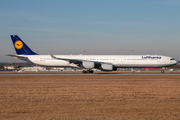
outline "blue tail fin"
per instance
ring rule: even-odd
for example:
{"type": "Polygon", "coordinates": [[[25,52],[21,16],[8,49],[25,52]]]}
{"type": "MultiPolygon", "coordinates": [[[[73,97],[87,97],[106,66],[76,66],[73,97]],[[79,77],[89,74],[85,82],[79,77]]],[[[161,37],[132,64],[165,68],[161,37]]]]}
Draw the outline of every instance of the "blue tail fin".
{"type": "Polygon", "coordinates": [[[20,38],[16,35],[11,35],[11,38],[15,49],[17,54],[20,55],[37,55],[37,53],[33,52],[20,38]]]}

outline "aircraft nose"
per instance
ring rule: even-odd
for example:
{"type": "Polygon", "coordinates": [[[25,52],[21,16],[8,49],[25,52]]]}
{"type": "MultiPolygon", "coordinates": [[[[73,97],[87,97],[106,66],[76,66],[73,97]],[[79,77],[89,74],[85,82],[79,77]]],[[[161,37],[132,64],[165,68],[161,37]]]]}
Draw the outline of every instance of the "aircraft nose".
{"type": "Polygon", "coordinates": [[[178,63],[175,59],[174,62],[174,64],[177,64],[178,63]]]}
{"type": "Polygon", "coordinates": [[[175,60],[176,65],[177,63],[179,62],[175,60]]]}

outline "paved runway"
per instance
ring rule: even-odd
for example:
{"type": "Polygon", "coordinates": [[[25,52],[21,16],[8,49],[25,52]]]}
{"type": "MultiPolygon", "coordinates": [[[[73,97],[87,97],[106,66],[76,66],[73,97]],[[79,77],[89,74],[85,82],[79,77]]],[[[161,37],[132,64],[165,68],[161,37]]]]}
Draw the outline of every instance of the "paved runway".
{"type": "Polygon", "coordinates": [[[60,75],[64,75],[71,76],[75,75],[76,76],[81,75],[79,76],[84,75],[88,76],[99,75],[114,75],[112,76],[117,75],[180,75],[180,72],[172,72],[174,73],[167,72],[163,74],[159,72],[96,72],[92,74],[83,74],[80,72],[25,72],[21,73],[15,72],[0,72],[0,76],[42,76],[47,75],[45,76],[51,75],[55,76],[60,75]]]}

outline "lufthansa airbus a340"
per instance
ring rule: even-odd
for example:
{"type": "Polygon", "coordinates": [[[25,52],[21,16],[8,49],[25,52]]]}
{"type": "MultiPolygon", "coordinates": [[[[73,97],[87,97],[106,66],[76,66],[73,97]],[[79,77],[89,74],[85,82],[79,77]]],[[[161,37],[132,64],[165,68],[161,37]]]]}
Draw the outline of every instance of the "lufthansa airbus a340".
{"type": "MultiPolygon", "coordinates": [[[[15,55],[7,54],[7,56],[15,57],[16,58],[36,64],[42,66],[61,67],[72,67],[81,68],[83,69],[82,73],[93,73],[93,69],[98,69],[102,71],[116,71],[118,67],[119,68],[159,68],[171,66],[177,64],[177,62],[174,58],[166,56],[158,55],[40,55],[34,52],[16,35],[11,35],[11,37],[14,47],[16,51],[17,55],[15,55]]],[[[160,72],[164,73],[164,69],[160,72]]]]}

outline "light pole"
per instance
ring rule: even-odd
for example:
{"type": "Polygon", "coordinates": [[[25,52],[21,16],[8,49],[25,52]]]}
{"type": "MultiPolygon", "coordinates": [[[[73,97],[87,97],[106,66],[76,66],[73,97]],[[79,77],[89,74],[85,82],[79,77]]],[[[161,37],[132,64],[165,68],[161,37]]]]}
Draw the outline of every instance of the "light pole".
{"type": "MultiPolygon", "coordinates": [[[[38,68],[36,63],[36,72],[38,72],[38,68]]],[[[38,53],[40,51],[36,51],[38,55],[38,53]]]]}
{"type": "Polygon", "coordinates": [[[133,55],[134,50],[131,50],[131,55],[133,55]]]}
{"type": "Polygon", "coordinates": [[[84,55],[86,51],[84,49],[83,54],[84,55]]]}

